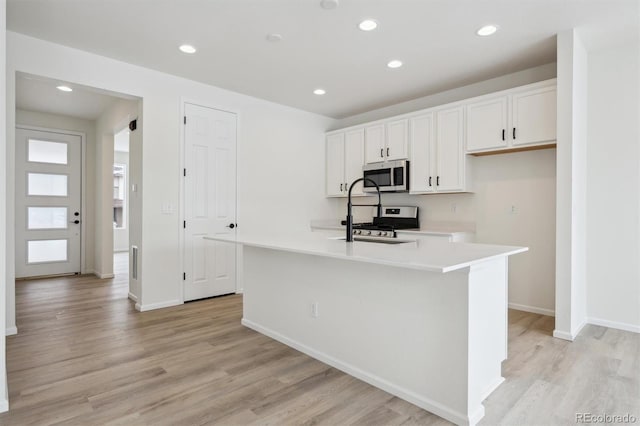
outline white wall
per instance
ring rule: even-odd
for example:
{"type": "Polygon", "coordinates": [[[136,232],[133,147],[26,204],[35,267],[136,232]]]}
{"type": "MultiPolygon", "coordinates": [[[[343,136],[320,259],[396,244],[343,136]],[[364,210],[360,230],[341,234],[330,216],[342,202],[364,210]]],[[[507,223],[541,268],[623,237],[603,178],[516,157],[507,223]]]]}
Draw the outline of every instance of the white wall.
{"type": "MultiPolygon", "coordinates": [[[[14,33],[8,31],[8,85],[13,90],[16,70],[143,98],[141,115],[144,119],[142,139],[142,181],[140,185],[141,211],[143,215],[141,249],[141,271],[143,279],[140,291],[142,305],[149,307],[181,302],[182,296],[182,273],[179,246],[181,231],[178,210],[173,214],[161,214],[161,206],[166,203],[180,206],[180,134],[182,127],[180,114],[182,98],[214,105],[237,112],[239,116],[238,179],[238,222],[241,229],[252,230],[284,225],[291,229],[307,229],[311,216],[328,217],[332,211],[332,203],[324,197],[324,131],[333,123],[331,119],[225,90],[14,33]]],[[[104,252],[104,246],[112,250],[112,240],[98,242],[104,235],[97,235],[96,256],[104,252]]],[[[110,153],[99,147],[97,155],[114,155],[112,146],[110,153]]],[[[7,103],[12,106],[15,101],[13,94],[9,93],[7,103]]],[[[9,111],[8,122],[12,126],[16,117],[9,111]]],[[[96,211],[99,216],[105,200],[100,200],[96,211]]],[[[13,149],[13,133],[9,134],[8,145],[13,149]]],[[[96,269],[108,270],[96,262],[96,269]]],[[[97,179],[97,186],[105,182],[97,179]]],[[[131,162],[135,158],[132,149],[131,162]]]]}
{"type": "Polygon", "coordinates": [[[587,238],[588,310],[589,322],[640,332],[640,225],[640,104],[640,69],[639,62],[640,42],[634,41],[589,52],[588,71],[589,107],[587,185],[589,190],[587,204],[587,238]]]}
{"type": "Polygon", "coordinates": [[[587,125],[586,106],[589,101],[587,90],[587,53],[575,29],[558,34],[557,47],[558,67],[557,90],[557,156],[556,267],[556,319],[554,336],[572,341],[586,323],[586,257],[585,236],[587,231],[586,224],[586,169],[587,125]]]}
{"type": "MultiPolygon", "coordinates": [[[[129,231],[129,220],[128,216],[129,204],[129,195],[127,190],[126,192],[123,213],[125,223],[123,228],[114,228],[113,233],[114,244],[113,246],[114,252],[120,252],[129,251],[129,239],[128,235],[129,231]]],[[[114,151],[114,164],[121,164],[125,165],[125,183],[126,187],[129,187],[129,153],[121,151],[114,151]]]]}
{"type": "MultiPolygon", "coordinates": [[[[421,224],[451,222],[464,224],[475,223],[476,232],[475,242],[527,246],[530,251],[509,258],[509,302],[512,308],[553,315],[555,307],[555,259],[556,149],[541,150],[473,158],[472,178],[474,194],[437,194],[429,195],[383,194],[383,204],[415,205],[419,207],[421,224]]],[[[346,213],[346,200],[339,200],[337,217],[342,218],[346,213]]]]}
{"type": "MultiPolygon", "coordinates": [[[[0,244],[0,330],[6,330],[6,311],[3,312],[6,305],[9,278],[6,261],[7,257],[7,250],[11,250],[8,239],[6,238],[7,220],[6,212],[8,208],[12,209],[14,204],[8,203],[7,192],[6,193],[8,171],[6,167],[0,167],[0,242],[5,241],[4,245],[0,244]]],[[[9,157],[6,147],[8,146],[8,133],[6,125],[6,105],[3,101],[6,95],[6,58],[4,54],[0,54],[0,133],[7,143],[0,143],[0,165],[6,164],[9,157]]],[[[5,339],[0,339],[0,412],[8,410],[8,399],[6,373],[6,360],[5,339]]],[[[0,0],[0,52],[4,52],[6,43],[6,0],[0,0]]]]}
{"type": "Polygon", "coordinates": [[[114,135],[127,126],[130,120],[136,118],[138,111],[138,105],[139,101],[120,99],[110,106],[96,121],[96,135],[97,145],[95,162],[96,166],[95,172],[96,176],[96,208],[95,269],[96,275],[103,278],[113,277],[113,252],[114,242],[113,217],[113,174],[114,152],[114,135]]]}

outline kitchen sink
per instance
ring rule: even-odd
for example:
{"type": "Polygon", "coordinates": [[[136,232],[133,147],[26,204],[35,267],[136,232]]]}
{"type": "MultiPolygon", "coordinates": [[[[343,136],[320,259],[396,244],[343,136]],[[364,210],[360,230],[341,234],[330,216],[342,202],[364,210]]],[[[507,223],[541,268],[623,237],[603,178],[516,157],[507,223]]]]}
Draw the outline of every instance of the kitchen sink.
{"type": "MultiPolygon", "coordinates": [[[[354,242],[362,242],[384,244],[392,245],[403,244],[416,243],[416,240],[405,240],[393,238],[384,239],[380,238],[380,239],[355,236],[354,237],[354,242]]],[[[333,237],[329,239],[340,240],[345,241],[347,237],[333,237]]]]}

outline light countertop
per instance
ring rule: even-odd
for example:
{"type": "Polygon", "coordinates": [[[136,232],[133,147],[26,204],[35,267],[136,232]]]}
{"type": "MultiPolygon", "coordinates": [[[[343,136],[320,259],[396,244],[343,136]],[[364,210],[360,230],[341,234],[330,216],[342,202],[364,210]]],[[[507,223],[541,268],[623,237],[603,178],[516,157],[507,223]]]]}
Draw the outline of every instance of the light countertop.
{"type": "Polygon", "coordinates": [[[454,271],[485,262],[486,261],[527,251],[526,247],[434,241],[415,241],[405,244],[384,244],[358,241],[350,243],[337,239],[344,236],[341,232],[327,233],[316,233],[309,231],[289,235],[283,234],[239,234],[234,239],[228,236],[204,237],[205,239],[235,243],[256,247],[369,263],[387,265],[397,267],[443,273],[454,271]]]}

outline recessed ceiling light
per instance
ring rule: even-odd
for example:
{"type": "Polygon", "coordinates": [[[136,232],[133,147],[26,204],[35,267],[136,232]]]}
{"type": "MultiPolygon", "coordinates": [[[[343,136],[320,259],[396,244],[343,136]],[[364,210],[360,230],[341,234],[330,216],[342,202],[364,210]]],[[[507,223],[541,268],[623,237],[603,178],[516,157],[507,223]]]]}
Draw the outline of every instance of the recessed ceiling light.
{"type": "Polygon", "coordinates": [[[377,24],[378,25],[376,21],[371,19],[366,19],[368,20],[363,20],[358,26],[360,30],[365,31],[371,31],[377,28],[377,24]]]}
{"type": "Polygon", "coordinates": [[[498,30],[498,26],[494,25],[486,25],[477,30],[477,35],[482,36],[488,36],[493,34],[498,30]]]}
{"type": "Polygon", "coordinates": [[[59,85],[61,86],[57,86],[57,89],[64,92],[72,92],[73,89],[69,87],[64,85],[59,85]]]}
{"type": "Polygon", "coordinates": [[[337,8],[339,3],[338,0],[321,0],[321,7],[324,9],[329,10],[337,8]]]}
{"type": "Polygon", "coordinates": [[[192,54],[196,52],[196,48],[191,45],[186,44],[179,46],[180,51],[184,52],[182,53],[192,54]]]}
{"type": "Polygon", "coordinates": [[[275,42],[279,42],[283,39],[282,35],[275,33],[271,33],[266,36],[267,41],[277,43],[275,42]]]}
{"type": "Polygon", "coordinates": [[[316,89],[312,92],[316,95],[322,95],[326,94],[326,91],[323,89],[320,88],[316,89]]]}
{"type": "Polygon", "coordinates": [[[398,68],[402,66],[404,64],[399,60],[392,60],[386,65],[390,68],[398,68]]]}

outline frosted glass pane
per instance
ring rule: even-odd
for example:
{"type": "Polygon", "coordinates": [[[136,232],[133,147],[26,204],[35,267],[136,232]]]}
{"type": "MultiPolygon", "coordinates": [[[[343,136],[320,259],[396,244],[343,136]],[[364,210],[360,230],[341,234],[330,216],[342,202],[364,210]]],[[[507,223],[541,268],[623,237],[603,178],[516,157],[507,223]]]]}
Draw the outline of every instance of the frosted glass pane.
{"type": "Polygon", "coordinates": [[[67,175],[51,174],[29,173],[28,176],[28,195],[43,196],[67,196],[67,175]]]}
{"type": "Polygon", "coordinates": [[[67,144],[65,143],[53,142],[30,139],[28,147],[28,161],[33,162],[37,162],[57,164],[68,164],[67,149],[67,144]]]}
{"type": "Polygon", "coordinates": [[[28,241],[28,263],[54,262],[59,261],[67,261],[67,240],[39,240],[37,241],[28,241]]]}
{"type": "Polygon", "coordinates": [[[63,229],[67,228],[67,207],[28,207],[28,229],[63,229]]]}

